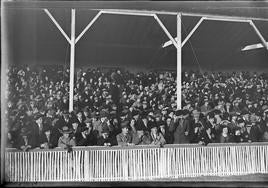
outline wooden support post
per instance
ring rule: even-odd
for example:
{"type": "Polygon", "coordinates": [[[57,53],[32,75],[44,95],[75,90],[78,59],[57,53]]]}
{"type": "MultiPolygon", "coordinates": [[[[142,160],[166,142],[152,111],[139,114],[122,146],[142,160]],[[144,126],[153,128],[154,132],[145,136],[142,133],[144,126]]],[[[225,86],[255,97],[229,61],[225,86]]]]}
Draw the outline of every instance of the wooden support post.
{"type": "Polygon", "coordinates": [[[181,79],[182,63],[182,50],[181,33],[181,15],[179,12],[177,15],[177,109],[181,109],[181,95],[182,83],[181,79]]]}
{"type": "Polygon", "coordinates": [[[74,87],[74,72],[75,54],[75,9],[72,9],[71,12],[71,42],[70,59],[70,75],[69,92],[69,112],[73,111],[73,105],[74,87]]]}

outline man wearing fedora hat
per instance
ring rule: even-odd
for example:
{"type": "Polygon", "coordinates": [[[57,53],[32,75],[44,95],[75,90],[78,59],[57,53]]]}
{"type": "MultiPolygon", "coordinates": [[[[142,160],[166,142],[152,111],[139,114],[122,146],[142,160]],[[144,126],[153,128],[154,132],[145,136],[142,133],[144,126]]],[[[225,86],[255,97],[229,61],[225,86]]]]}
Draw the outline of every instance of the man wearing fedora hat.
{"type": "Polygon", "coordinates": [[[173,135],[174,140],[173,141],[174,144],[178,144],[189,143],[190,141],[189,135],[190,129],[190,123],[188,118],[182,117],[187,115],[187,111],[181,110],[177,110],[175,113],[176,119],[174,124],[170,124],[173,125],[169,127],[169,130],[173,135]]]}
{"type": "Polygon", "coordinates": [[[173,142],[173,137],[171,133],[169,131],[165,121],[161,121],[157,122],[157,124],[158,128],[159,126],[159,131],[161,132],[165,139],[167,144],[172,144],[173,142]]]}
{"type": "Polygon", "coordinates": [[[34,121],[31,128],[32,132],[32,136],[34,143],[33,147],[35,148],[36,147],[40,147],[41,136],[42,138],[44,135],[44,130],[45,126],[48,126],[46,125],[45,125],[43,120],[44,118],[42,114],[36,114],[34,117],[34,121]]]}
{"type": "Polygon", "coordinates": [[[60,131],[63,136],[60,137],[58,141],[58,147],[64,148],[65,149],[69,149],[73,146],[76,146],[76,142],[75,139],[73,139],[70,135],[73,131],[69,127],[65,126],[60,130],[60,131]]]}

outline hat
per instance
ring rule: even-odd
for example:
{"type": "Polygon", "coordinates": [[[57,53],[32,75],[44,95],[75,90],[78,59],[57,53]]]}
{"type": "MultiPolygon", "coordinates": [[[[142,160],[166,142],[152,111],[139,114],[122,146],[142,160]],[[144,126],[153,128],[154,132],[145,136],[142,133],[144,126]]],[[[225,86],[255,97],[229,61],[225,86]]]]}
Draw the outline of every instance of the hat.
{"type": "Polygon", "coordinates": [[[36,101],[41,101],[42,100],[42,96],[41,95],[37,95],[35,98],[36,101]]]}
{"type": "Polygon", "coordinates": [[[104,117],[108,117],[109,113],[107,111],[103,110],[100,112],[100,116],[101,118],[104,117]]]}
{"type": "Polygon", "coordinates": [[[91,118],[95,118],[99,117],[99,116],[98,112],[95,111],[91,113],[91,118]]]}
{"type": "Polygon", "coordinates": [[[43,130],[44,132],[51,131],[52,130],[51,126],[47,125],[48,126],[44,126],[43,130]]]}
{"type": "Polygon", "coordinates": [[[264,113],[268,113],[268,108],[264,110],[264,113]]]}
{"type": "Polygon", "coordinates": [[[207,115],[207,116],[209,119],[214,118],[214,113],[213,112],[209,112],[207,115]]]}
{"type": "Polygon", "coordinates": [[[75,117],[74,117],[70,120],[71,124],[75,123],[79,123],[78,119],[75,117]]]}
{"type": "Polygon", "coordinates": [[[89,129],[87,128],[89,127],[84,126],[81,128],[81,132],[83,132],[89,129]]]}
{"type": "Polygon", "coordinates": [[[228,120],[230,116],[228,112],[224,112],[222,116],[223,121],[224,120],[228,120]]]}
{"type": "Polygon", "coordinates": [[[69,115],[71,114],[67,111],[69,110],[63,110],[62,115],[69,115]]]}
{"type": "Polygon", "coordinates": [[[217,115],[221,114],[221,111],[217,109],[215,111],[214,109],[214,114],[217,115]]]}
{"type": "Polygon", "coordinates": [[[182,111],[182,115],[184,116],[189,114],[189,110],[185,109],[183,110],[182,111]]]}
{"type": "Polygon", "coordinates": [[[116,113],[117,115],[116,111],[111,111],[110,114],[111,117],[116,117],[116,113]]]}
{"type": "Polygon", "coordinates": [[[150,129],[154,128],[158,128],[156,122],[152,121],[150,121],[148,122],[148,126],[150,129]]]}
{"type": "Polygon", "coordinates": [[[166,125],[165,121],[161,121],[163,120],[159,121],[158,120],[157,125],[158,127],[162,126],[166,126],[166,125]]]}
{"type": "Polygon", "coordinates": [[[87,106],[83,108],[83,112],[90,112],[90,110],[88,106],[87,106]]]}
{"type": "Polygon", "coordinates": [[[249,114],[249,111],[245,109],[243,109],[241,113],[241,115],[244,115],[249,114]]]}
{"type": "Polygon", "coordinates": [[[92,121],[90,118],[86,118],[84,121],[84,123],[91,123],[92,121]]]}
{"type": "Polygon", "coordinates": [[[130,127],[129,126],[129,121],[124,121],[122,122],[121,123],[121,129],[126,128],[130,127]]]}
{"type": "Polygon", "coordinates": [[[70,128],[66,126],[63,126],[62,129],[59,129],[60,133],[64,134],[68,134],[72,132],[72,129],[68,129],[70,128]]]}
{"type": "Polygon", "coordinates": [[[138,131],[143,130],[144,132],[145,128],[142,122],[140,121],[138,121],[135,125],[136,130],[138,131]]]}
{"type": "Polygon", "coordinates": [[[162,116],[162,114],[158,112],[155,114],[155,118],[161,118],[162,116]]]}
{"type": "Polygon", "coordinates": [[[109,129],[105,128],[103,130],[102,128],[101,134],[109,133],[108,134],[110,133],[109,129]]]}
{"type": "Polygon", "coordinates": [[[257,121],[257,117],[255,115],[251,115],[250,118],[250,122],[252,123],[256,123],[257,121]]]}
{"type": "Polygon", "coordinates": [[[183,114],[182,111],[183,110],[177,110],[175,113],[176,116],[179,116],[183,114]]]}
{"type": "Polygon", "coordinates": [[[201,113],[199,111],[195,109],[195,110],[192,111],[193,116],[198,115],[201,113]]]}
{"type": "Polygon", "coordinates": [[[124,116],[128,114],[129,110],[128,112],[128,109],[124,109],[121,113],[120,117],[121,116],[124,116]]]}
{"type": "Polygon", "coordinates": [[[144,110],[141,114],[141,118],[143,119],[147,118],[148,113],[145,111],[144,110]]]}
{"type": "Polygon", "coordinates": [[[132,112],[132,116],[134,116],[139,115],[139,111],[137,110],[133,110],[132,112]]]}
{"type": "Polygon", "coordinates": [[[39,113],[38,113],[34,116],[34,120],[36,120],[40,118],[41,117],[43,117],[43,115],[39,113]]]}
{"type": "Polygon", "coordinates": [[[240,119],[236,122],[239,123],[237,124],[244,123],[246,122],[242,119],[240,119]]]}
{"type": "Polygon", "coordinates": [[[31,132],[31,131],[24,127],[23,127],[20,132],[20,135],[23,136],[28,136],[31,132]]]}

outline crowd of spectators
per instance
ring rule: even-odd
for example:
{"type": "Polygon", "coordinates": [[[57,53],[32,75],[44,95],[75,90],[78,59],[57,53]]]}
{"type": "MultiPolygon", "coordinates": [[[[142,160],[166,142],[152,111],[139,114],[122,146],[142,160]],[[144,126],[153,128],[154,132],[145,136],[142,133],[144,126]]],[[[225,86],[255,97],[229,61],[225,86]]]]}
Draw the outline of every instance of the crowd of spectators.
{"type": "Polygon", "coordinates": [[[69,150],[74,146],[91,146],[96,145],[103,146],[154,145],[196,143],[205,145],[213,143],[268,142],[268,75],[245,72],[224,73],[220,72],[207,73],[203,74],[191,71],[182,73],[182,109],[177,109],[176,98],[176,73],[166,71],[160,72],[140,72],[135,74],[121,69],[111,69],[103,71],[99,68],[78,69],[75,75],[74,94],[74,110],[69,113],[69,70],[59,66],[32,68],[28,66],[11,66],[8,70],[8,98],[7,113],[8,126],[7,147],[16,148],[26,151],[35,148],[50,148],[61,147],[69,150]]]}

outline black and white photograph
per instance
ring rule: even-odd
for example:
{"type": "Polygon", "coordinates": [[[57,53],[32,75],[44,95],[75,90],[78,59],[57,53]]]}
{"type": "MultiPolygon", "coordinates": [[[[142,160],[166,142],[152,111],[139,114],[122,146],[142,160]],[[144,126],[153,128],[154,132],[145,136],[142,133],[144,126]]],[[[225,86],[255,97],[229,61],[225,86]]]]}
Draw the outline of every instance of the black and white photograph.
{"type": "Polygon", "coordinates": [[[167,186],[192,187],[268,187],[268,1],[88,1],[2,0],[1,5],[1,184],[8,187],[35,187],[46,186],[83,187],[102,186],[106,187],[125,186],[163,187],[167,186]]]}

